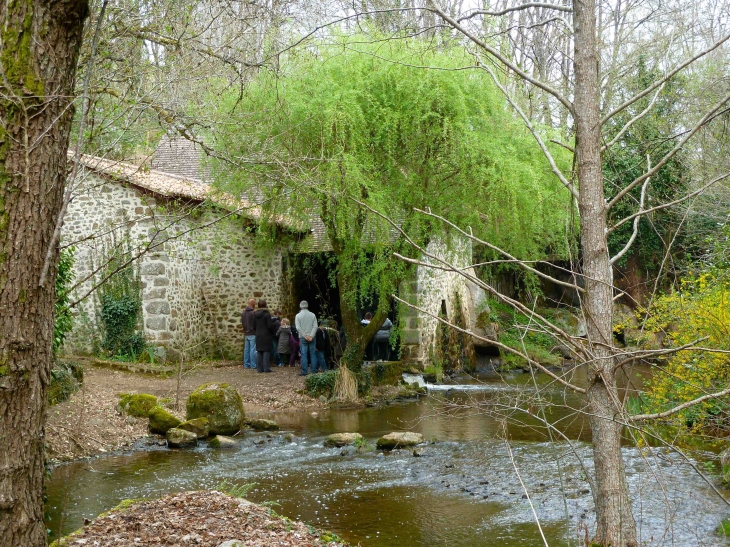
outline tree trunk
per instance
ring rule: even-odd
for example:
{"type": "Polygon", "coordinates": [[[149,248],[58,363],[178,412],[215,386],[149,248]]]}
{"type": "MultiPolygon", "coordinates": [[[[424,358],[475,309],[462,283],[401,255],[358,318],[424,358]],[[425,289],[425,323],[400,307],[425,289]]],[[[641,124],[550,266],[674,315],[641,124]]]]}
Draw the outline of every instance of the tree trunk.
{"type": "Polygon", "coordinates": [[[387,316],[387,308],[379,309],[375,312],[371,322],[367,327],[363,327],[357,313],[357,308],[351,296],[357,293],[356,281],[348,278],[350,277],[341,271],[338,275],[338,283],[340,295],[340,307],[342,320],[347,338],[347,343],[342,359],[342,363],[355,373],[361,370],[367,345],[373,338],[387,316]]]}
{"type": "Polygon", "coordinates": [[[46,545],[46,532],[43,520],[44,436],[48,384],[52,359],[53,319],[57,250],[52,254],[53,262],[45,286],[38,286],[43,264],[62,202],[66,172],[66,158],[73,111],[70,104],[84,20],[88,11],[88,0],[24,0],[3,3],[0,54],[2,69],[0,104],[0,263],[0,535],[4,547],[33,547],[46,545]]]}
{"type": "Polygon", "coordinates": [[[594,358],[589,367],[587,398],[589,406],[595,468],[597,528],[593,543],[607,547],[637,547],[636,526],[631,510],[631,504],[621,451],[620,401],[616,388],[612,351],[613,281],[606,234],[607,211],[602,175],[598,64],[595,7],[595,0],[577,0],[573,3],[575,32],[574,39],[575,93],[574,100],[578,180],[580,189],[581,244],[585,292],[582,308],[586,322],[589,348],[594,358]]]}

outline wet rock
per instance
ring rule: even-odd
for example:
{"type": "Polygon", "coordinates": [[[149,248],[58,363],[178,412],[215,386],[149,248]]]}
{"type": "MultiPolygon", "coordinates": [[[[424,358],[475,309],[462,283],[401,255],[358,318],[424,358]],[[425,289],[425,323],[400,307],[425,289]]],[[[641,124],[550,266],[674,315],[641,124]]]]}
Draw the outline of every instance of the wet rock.
{"type": "Polygon", "coordinates": [[[329,447],[334,447],[339,448],[355,444],[357,442],[362,442],[363,438],[361,434],[357,433],[336,433],[328,436],[324,442],[324,446],[329,447]]]}
{"type": "Polygon", "coordinates": [[[293,434],[289,433],[286,434],[282,436],[282,438],[283,441],[289,443],[294,442],[295,439],[293,434]]]}
{"type": "Polygon", "coordinates": [[[237,447],[238,444],[236,440],[232,438],[220,435],[218,435],[209,441],[209,447],[220,449],[231,449],[237,447]]]}
{"type": "Polygon", "coordinates": [[[186,420],[190,420],[203,417],[208,419],[209,433],[215,435],[228,435],[237,433],[243,425],[245,416],[242,400],[235,388],[226,384],[211,383],[202,385],[190,394],[186,406],[186,420]]]}
{"type": "Polygon", "coordinates": [[[415,457],[421,457],[423,456],[425,452],[425,448],[421,447],[417,447],[413,449],[412,454],[415,457]]]}
{"type": "Polygon", "coordinates": [[[342,456],[347,456],[355,454],[358,450],[353,446],[346,446],[341,449],[340,454],[342,456]]]}
{"type": "Polygon", "coordinates": [[[181,420],[165,409],[159,406],[154,406],[149,412],[149,428],[150,432],[165,435],[170,429],[178,427],[181,423],[181,420]]]}
{"type": "Polygon", "coordinates": [[[208,438],[209,432],[208,422],[207,418],[201,417],[181,423],[177,427],[195,434],[200,439],[208,438]]]}
{"type": "Polygon", "coordinates": [[[147,417],[151,409],[158,405],[158,400],[156,396],[148,394],[120,394],[120,400],[117,408],[120,412],[130,416],[141,417],[147,417]]]}
{"type": "Polygon", "coordinates": [[[280,429],[279,425],[275,422],[270,420],[264,419],[251,419],[246,422],[248,426],[256,430],[278,430],[280,429]]]}
{"type": "Polygon", "coordinates": [[[410,447],[424,442],[424,438],[422,434],[413,432],[392,432],[378,439],[376,444],[377,448],[381,449],[390,450],[397,448],[410,447]]]}
{"type": "Polygon", "coordinates": [[[176,428],[172,428],[167,431],[166,437],[168,446],[171,447],[178,448],[196,445],[197,443],[197,435],[188,431],[176,428]]]}

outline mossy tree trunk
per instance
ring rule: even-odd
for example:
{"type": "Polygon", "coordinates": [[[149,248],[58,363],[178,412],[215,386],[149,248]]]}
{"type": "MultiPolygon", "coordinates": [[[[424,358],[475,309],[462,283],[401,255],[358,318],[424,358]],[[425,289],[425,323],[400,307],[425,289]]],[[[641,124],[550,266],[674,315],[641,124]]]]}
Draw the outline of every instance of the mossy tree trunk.
{"type": "Polygon", "coordinates": [[[47,402],[47,390],[51,370],[57,248],[51,254],[51,266],[44,286],[39,286],[43,265],[62,203],[66,175],[67,153],[73,110],[71,105],[78,54],[88,7],[88,0],[18,0],[3,3],[1,9],[0,63],[2,67],[0,103],[0,259],[0,472],[0,538],[6,547],[33,547],[46,545],[46,531],[43,520],[44,436],[47,402]]]}

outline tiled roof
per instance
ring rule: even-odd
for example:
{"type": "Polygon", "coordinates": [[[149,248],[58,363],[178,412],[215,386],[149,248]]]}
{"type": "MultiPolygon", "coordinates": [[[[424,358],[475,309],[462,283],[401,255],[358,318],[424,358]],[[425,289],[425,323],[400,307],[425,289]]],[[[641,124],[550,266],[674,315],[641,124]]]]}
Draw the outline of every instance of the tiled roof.
{"type": "Polygon", "coordinates": [[[160,171],[185,178],[189,180],[209,182],[209,174],[201,162],[202,150],[200,145],[184,138],[165,135],[161,140],[154,152],[151,159],[151,168],[160,171]]]}
{"type": "MultiPolygon", "coordinates": [[[[81,155],[81,162],[87,169],[124,182],[161,196],[173,199],[181,199],[192,200],[201,202],[208,201],[229,210],[238,210],[241,215],[258,221],[262,215],[261,207],[242,199],[237,199],[233,195],[215,191],[211,185],[200,181],[171,174],[123,162],[86,155],[81,155]]],[[[275,221],[280,226],[300,231],[302,227],[296,226],[282,217],[275,221]]],[[[73,157],[73,153],[69,151],[69,157],[73,157]]]]}

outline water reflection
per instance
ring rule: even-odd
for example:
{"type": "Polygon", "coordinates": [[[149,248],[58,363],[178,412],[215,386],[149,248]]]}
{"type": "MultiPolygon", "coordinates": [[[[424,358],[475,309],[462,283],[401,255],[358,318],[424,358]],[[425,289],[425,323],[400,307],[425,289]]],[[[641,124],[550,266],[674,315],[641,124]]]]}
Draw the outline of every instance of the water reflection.
{"type": "MultiPolygon", "coordinates": [[[[390,546],[517,547],[543,544],[532,514],[535,510],[551,547],[577,546],[582,524],[593,525],[593,504],[579,459],[591,470],[591,451],[584,417],[574,411],[583,403],[544,375],[534,378],[522,374],[508,380],[517,389],[537,380],[543,400],[552,402],[545,417],[575,443],[548,443],[545,429],[535,417],[515,409],[515,397],[538,414],[540,400],[535,398],[534,390],[518,389],[508,394],[497,390],[479,394],[454,393],[431,397],[414,404],[397,404],[382,408],[319,412],[281,412],[271,415],[285,430],[295,433],[294,443],[282,435],[251,434],[244,438],[236,451],[214,451],[204,446],[186,451],[156,449],[57,467],[48,485],[48,529],[67,533],[126,498],[153,497],[175,491],[213,488],[224,480],[237,484],[258,483],[247,497],[257,502],[276,501],[276,512],[333,530],[352,542],[368,547],[390,546]],[[322,446],[323,437],[331,432],[358,431],[371,441],[395,429],[410,429],[440,441],[426,447],[423,457],[415,458],[407,450],[384,456],[375,452],[345,455],[322,446]],[[504,407],[498,415],[486,411],[496,405],[504,407]],[[518,469],[527,489],[523,489],[514,471],[518,469]],[[503,441],[505,423],[511,448],[503,441]]],[[[654,458],[636,449],[626,448],[625,461],[646,545],[723,545],[712,530],[728,510],[682,460],[668,453],[654,458]]],[[[487,376],[459,381],[495,382],[501,379],[487,376]]],[[[581,382],[579,369],[572,380],[581,382]]]]}

